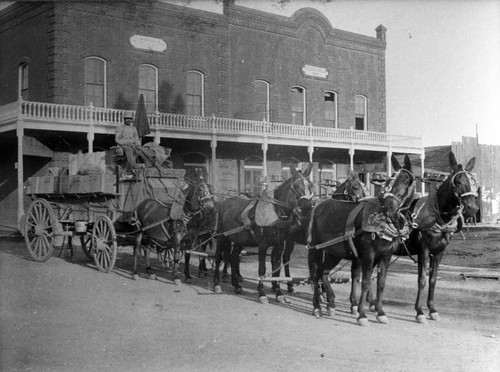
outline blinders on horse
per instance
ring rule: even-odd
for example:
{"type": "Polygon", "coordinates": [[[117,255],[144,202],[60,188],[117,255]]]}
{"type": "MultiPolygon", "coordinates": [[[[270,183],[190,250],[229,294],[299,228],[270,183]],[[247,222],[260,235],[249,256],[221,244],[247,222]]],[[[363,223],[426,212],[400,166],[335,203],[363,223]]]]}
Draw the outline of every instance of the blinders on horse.
{"type": "Polygon", "coordinates": [[[409,206],[407,202],[410,198],[413,199],[415,188],[416,187],[415,180],[413,173],[407,169],[401,168],[388,180],[385,186],[382,191],[382,198],[385,199],[391,197],[396,200],[398,206],[398,210],[402,208],[406,203],[408,207],[409,206]],[[408,184],[405,190],[404,194],[400,195],[392,192],[394,188],[396,181],[401,173],[401,172],[405,172],[409,177],[408,184]]]}
{"type": "Polygon", "coordinates": [[[463,198],[467,196],[472,196],[476,198],[478,197],[478,194],[476,184],[477,183],[470,172],[463,170],[464,171],[459,171],[454,174],[451,179],[451,185],[455,195],[459,200],[462,205],[463,203],[463,198]],[[465,174],[468,182],[466,187],[467,191],[463,192],[459,192],[459,186],[466,185],[462,182],[458,187],[456,184],[457,179],[459,175],[462,175],[465,174]]]}
{"type": "Polygon", "coordinates": [[[313,197],[313,193],[311,191],[312,183],[305,177],[301,175],[298,179],[293,182],[290,188],[291,192],[296,195],[296,199],[298,200],[303,199],[310,199],[313,197]],[[296,189],[297,185],[302,181],[304,183],[302,183],[304,190],[304,191],[296,189]]]}
{"type": "Polygon", "coordinates": [[[208,184],[202,181],[196,187],[195,192],[198,204],[201,209],[208,208],[207,204],[211,202],[213,202],[214,196],[212,193],[208,184]]]}

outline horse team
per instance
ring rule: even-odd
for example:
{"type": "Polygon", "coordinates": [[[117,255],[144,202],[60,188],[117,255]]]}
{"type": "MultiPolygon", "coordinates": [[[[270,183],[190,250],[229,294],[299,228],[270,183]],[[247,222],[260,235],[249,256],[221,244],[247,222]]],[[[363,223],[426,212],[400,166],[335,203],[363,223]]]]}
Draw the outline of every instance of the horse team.
{"type": "MultiPolygon", "coordinates": [[[[475,164],[475,158],[471,159],[464,168],[457,163],[454,153],[449,153],[449,161],[451,172],[436,190],[430,190],[429,195],[415,198],[416,180],[407,154],[402,167],[394,156],[390,159],[395,173],[381,184],[381,191],[377,197],[370,197],[354,171],[329,199],[313,199],[311,179],[312,163],[303,173],[290,166],[291,177],[276,188],[272,198],[265,193],[259,198],[235,196],[216,204],[211,187],[202,180],[193,183],[188,189],[181,217],[177,219],[168,218],[174,206],[147,199],[137,207],[134,215],[136,226],[148,226],[135,240],[134,274],[137,274],[137,260],[140,244],[152,240],[156,247],[173,248],[174,280],[181,280],[178,272],[180,251],[209,244],[216,244],[214,290],[220,292],[220,266],[223,261],[231,266],[231,282],[237,295],[242,293],[239,270],[241,252],[244,247],[258,247],[258,296],[261,303],[268,303],[264,287],[265,281],[271,281],[278,302],[286,302],[278,280],[283,266],[286,277],[290,277],[289,265],[290,257],[296,243],[305,245],[308,250],[309,279],[313,289],[313,316],[322,317],[321,300],[322,290],[326,292],[326,311],[331,316],[335,310],[335,296],[329,278],[329,272],[343,260],[351,261],[351,312],[357,315],[358,325],[368,325],[365,309],[369,307],[374,310],[380,323],[387,323],[387,317],[383,309],[383,297],[388,269],[392,255],[416,255],[418,259],[418,292],[415,306],[417,322],[424,323],[427,319],[422,309],[422,300],[429,272],[429,285],[427,303],[430,319],[438,320],[438,313],[434,305],[434,295],[439,264],[453,233],[461,231],[463,219],[475,216],[477,211],[477,185],[471,172],[475,164]],[[266,276],[266,256],[271,246],[271,277],[266,276]],[[376,297],[371,291],[371,277],[377,266],[376,297]],[[357,297],[357,284],[361,279],[361,293],[357,297]]],[[[184,276],[189,280],[189,254],[186,255],[184,276]]],[[[288,291],[293,293],[293,283],[288,280],[288,291]]],[[[151,272],[148,259],[146,271],[151,272]]]]}

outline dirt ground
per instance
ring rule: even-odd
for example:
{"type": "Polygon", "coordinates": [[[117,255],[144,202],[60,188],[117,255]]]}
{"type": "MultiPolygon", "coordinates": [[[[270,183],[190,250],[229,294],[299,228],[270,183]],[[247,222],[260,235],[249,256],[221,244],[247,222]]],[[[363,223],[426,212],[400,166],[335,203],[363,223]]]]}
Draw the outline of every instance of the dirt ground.
{"type": "MultiPolygon", "coordinates": [[[[309,286],[298,285],[294,294],[288,295],[289,305],[276,303],[270,291],[268,306],[257,302],[256,281],[245,280],[243,296],[234,295],[229,283],[223,286],[224,294],[213,294],[212,277],[196,278],[189,284],[173,285],[171,273],[160,270],[157,260],[153,260],[158,280],[148,280],[143,276],[135,282],[131,277],[131,247],[121,247],[114,271],[103,274],[78,249],[72,259],[56,257],[58,252],[45,264],[28,260],[23,240],[0,239],[0,371],[7,371],[280,371],[342,370],[399,371],[500,371],[500,282],[497,278],[500,274],[500,229],[490,230],[471,228],[463,241],[457,234],[445,253],[436,292],[436,306],[440,315],[440,321],[429,321],[424,325],[416,323],[413,305],[416,294],[416,265],[407,258],[400,258],[391,265],[386,288],[385,310],[389,318],[389,325],[377,324],[374,314],[369,313],[370,326],[361,328],[349,310],[349,284],[335,284],[338,308],[334,316],[317,319],[312,316],[312,294],[309,286]],[[486,277],[464,279],[462,274],[486,277]]],[[[296,246],[291,269],[294,276],[307,276],[306,249],[296,246]]],[[[256,278],[257,256],[245,256],[242,263],[242,274],[248,278],[256,278]]],[[[335,275],[348,276],[348,263],[335,275]]]]}

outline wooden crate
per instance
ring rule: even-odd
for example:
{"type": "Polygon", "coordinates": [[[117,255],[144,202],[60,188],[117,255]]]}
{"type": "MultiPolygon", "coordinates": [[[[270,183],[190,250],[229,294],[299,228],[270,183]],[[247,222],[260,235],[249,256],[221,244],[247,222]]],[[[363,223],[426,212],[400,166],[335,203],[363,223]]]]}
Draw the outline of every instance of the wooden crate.
{"type": "Polygon", "coordinates": [[[87,176],[89,178],[90,190],[91,193],[101,193],[112,194],[116,193],[116,175],[107,173],[105,174],[91,174],[87,176]]]}
{"type": "Polygon", "coordinates": [[[97,152],[93,153],[86,153],[70,154],[69,159],[69,175],[78,175],[85,174],[104,173],[106,170],[106,152],[97,152]]]}
{"type": "Polygon", "coordinates": [[[28,180],[28,184],[26,190],[26,194],[36,194],[38,189],[38,184],[40,177],[29,177],[28,180]]]}

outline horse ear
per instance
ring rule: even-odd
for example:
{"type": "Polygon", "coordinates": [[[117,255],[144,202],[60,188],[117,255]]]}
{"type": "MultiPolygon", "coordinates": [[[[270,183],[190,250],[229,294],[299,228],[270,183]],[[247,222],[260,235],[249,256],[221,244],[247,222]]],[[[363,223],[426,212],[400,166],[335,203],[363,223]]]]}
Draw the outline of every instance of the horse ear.
{"type": "Polygon", "coordinates": [[[310,174],[313,168],[313,163],[309,163],[304,173],[303,172],[303,176],[306,178],[309,177],[310,174]]]}
{"type": "Polygon", "coordinates": [[[294,163],[291,163],[289,167],[290,167],[290,171],[293,177],[295,178],[299,176],[298,172],[294,163]]]}
{"type": "Polygon", "coordinates": [[[405,154],[404,162],[404,166],[403,168],[411,172],[412,170],[411,162],[409,157],[408,154],[405,154]]]}
{"type": "Polygon", "coordinates": [[[396,157],[395,157],[393,153],[391,156],[391,163],[394,170],[397,171],[402,168],[399,162],[396,157]]]}
{"type": "Polygon", "coordinates": [[[449,161],[451,169],[455,172],[459,170],[459,165],[453,152],[450,152],[449,155],[449,161]]]}
{"type": "Polygon", "coordinates": [[[465,168],[465,170],[469,172],[473,169],[475,165],[476,159],[474,156],[472,159],[470,159],[465,168]]]}

